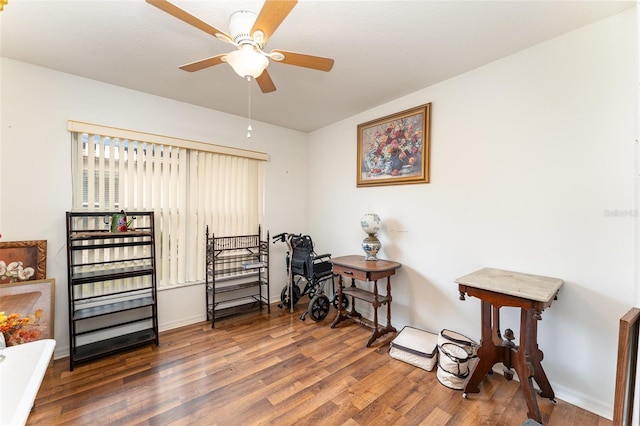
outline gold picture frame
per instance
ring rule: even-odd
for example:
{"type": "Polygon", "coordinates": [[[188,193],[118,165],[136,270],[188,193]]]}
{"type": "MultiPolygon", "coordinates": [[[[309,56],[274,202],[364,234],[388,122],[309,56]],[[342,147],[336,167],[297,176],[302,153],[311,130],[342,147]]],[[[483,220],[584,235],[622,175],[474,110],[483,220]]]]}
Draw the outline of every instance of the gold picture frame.
{"type": "Polygon", "coordinates": [[[54,339],[55,299],[55,279],[34,280],[0,285],[0,330],[3,334],[7,345],[11,346],[43,339],[54,339]]]}
{"type": "Polygon", "coordinates": [[[361,124],[357,125],[357,187],[409,184],[429,183],[430,165],[430,147],[431,103],[423,105],[361,124]]]}
{"type": "Polygon", "coordinates": [[[41,280],[46,278],[46,266],[47,244],[47,240],[32,240],[30,241],[22,241],[0,242],[0,284],[4,284],[34,280],[41,280]]]}

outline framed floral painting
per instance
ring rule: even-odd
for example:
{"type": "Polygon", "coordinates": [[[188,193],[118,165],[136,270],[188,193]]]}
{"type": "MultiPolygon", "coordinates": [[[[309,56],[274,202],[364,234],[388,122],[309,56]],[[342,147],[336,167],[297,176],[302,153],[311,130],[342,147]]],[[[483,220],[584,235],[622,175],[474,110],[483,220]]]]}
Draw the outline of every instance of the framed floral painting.
{"type": "Polygon", "coordinates": [[[54,338],[54,315],[55,279],[49,279],[28,281],[8,284],[0,286],[0,331],[3,335],[7,346],[12,346],[37,340],[54,338]]]}
{"type": "Polygon", "coordinates": [[[46,264],[47,240],[35,240],[33,241],[24,241],[0,242],[0,284],[12,283],[33,280],[41,280],[46,278],[46,264]]]}
{"type": "Polygon", "coordinates": [[[422,183],[429,183],[430,141],[430,117],[431,103],[420,106],[358,125],[357,163],[357,187],[422,183]]]}

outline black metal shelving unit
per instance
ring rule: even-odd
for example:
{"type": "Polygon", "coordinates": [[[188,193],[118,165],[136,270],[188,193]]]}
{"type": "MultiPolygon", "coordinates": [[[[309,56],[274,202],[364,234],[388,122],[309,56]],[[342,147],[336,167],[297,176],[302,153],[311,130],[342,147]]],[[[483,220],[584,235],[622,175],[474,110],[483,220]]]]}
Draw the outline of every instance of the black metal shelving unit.
{"type": "Polygon", "coordinates": [[[109,232],[108,219],[119,212],[66,212],[69,309],[70,371],[78,364],[146,344],[159,344],[158,326],[154,212],[133,212],[128,215],[136,218],[127,232],[109,232]]]}

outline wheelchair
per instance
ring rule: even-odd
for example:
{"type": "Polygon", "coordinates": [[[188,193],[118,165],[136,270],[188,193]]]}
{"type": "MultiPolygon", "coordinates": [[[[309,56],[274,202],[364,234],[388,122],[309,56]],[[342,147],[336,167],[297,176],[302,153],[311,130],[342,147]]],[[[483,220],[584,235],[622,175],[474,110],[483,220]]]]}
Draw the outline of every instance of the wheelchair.
{"type": "MultiPolygon", "coordinates": [[[[310,236],[297,234],[281,233],[272,238],[274,243],[279,241],[287,244],[288,249],[286,257],[286,262],[288,282],[281,291],[279,308],[290,307],[292,313],[294,307],[303,296],[308,295],[310,300],[307,310],[299,318],[304,321],[308,315],[316,322],[325,319],[329,312],[331,303],[337,310],[337,294],[335,290],[335,276],[332,271],[331,254],[315,254],[314,245],[310,236]],[[330,282],[331,291],[330,297],[325,293],[330,282]]],[[[342,298],[343,309],[347,309],[348,299],[344,294],[342,298]]]]}

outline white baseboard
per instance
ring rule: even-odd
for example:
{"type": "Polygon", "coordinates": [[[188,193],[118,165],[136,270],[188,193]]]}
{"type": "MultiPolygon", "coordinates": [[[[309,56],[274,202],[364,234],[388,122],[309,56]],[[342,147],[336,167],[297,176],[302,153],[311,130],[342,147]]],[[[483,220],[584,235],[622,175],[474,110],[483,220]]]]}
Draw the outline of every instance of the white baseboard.
{"type": "Polygon", "coordinates": [[[179,320],[173,321],[171,322],[159,323],[159,331],[162,332],[181,327],[193,324],[200,322],[206,321],[206,316],[201,315],[193,316],[192,317],[182,318],[179,320]]]}
{"type": "Polygon", "coordinates": [[[598,415],[606,419],[611,420],[613,419],[613,405],[593,398],[589,396],[563,386],[558,384],[551,383],[553,389],[557,398],[598,415]]]}
{"type": "MultiPolygon", "coordinates": [[[[609,420],[613,420],[613,406],[602,401],[593,398],[589,396],[555,383],[550,383],[556,398],[602,417],[609,420]]],[[[494,373],[503,375],[503,367],[502,363],[498,363],[493,368],[494,373]]],[[[519,381],[517,375],[514,375],[513,381],[519,381]]]]}

